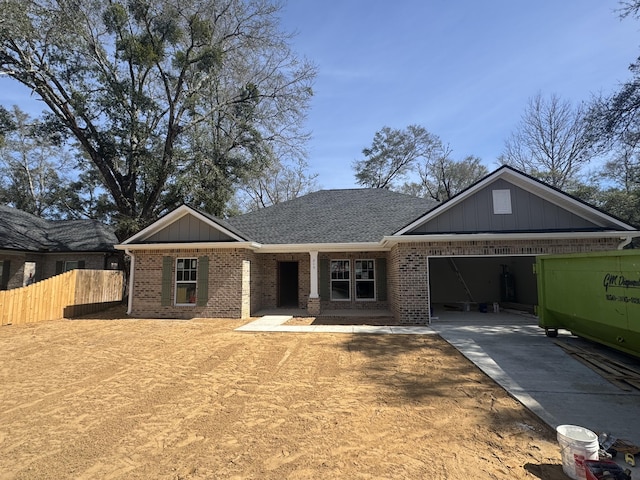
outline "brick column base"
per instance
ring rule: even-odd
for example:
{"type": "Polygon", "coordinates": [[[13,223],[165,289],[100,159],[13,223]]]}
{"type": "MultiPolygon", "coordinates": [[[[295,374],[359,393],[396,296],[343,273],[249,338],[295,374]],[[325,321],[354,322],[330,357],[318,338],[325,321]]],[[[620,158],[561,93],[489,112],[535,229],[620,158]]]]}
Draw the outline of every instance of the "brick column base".
{"type": "Polygon", "coordinates": [[[307,306],[307,310],[308,314],[314,316],[319,315],[321,310],[320,305],[320,299],[318,298],[309,298],[308,301],[307,306]]]}

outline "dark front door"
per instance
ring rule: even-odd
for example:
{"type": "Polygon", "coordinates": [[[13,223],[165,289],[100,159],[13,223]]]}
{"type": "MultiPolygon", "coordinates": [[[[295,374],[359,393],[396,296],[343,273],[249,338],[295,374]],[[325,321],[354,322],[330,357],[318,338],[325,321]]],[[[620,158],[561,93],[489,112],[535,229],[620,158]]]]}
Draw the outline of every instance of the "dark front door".
{"type": "Polygon", "coordinates": [[[279,266],[278,270],[279,280],[278,284],[279,288],[278,297],[278,307],[298,307],[298,262],[279,262],[279,266]]]}

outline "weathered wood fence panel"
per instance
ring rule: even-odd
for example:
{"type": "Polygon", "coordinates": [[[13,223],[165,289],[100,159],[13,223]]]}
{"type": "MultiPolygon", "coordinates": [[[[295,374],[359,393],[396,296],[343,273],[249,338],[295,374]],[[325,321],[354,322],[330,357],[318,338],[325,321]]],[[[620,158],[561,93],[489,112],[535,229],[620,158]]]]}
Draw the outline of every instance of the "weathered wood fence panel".
{"type": "Polygon", "coordinates": [[[29,323],[59,319],[96,311],[122,300],[123,288],[123,273],[119,271],[91,270],[73,270],[28,286],[0,292],[0,315],[1,325],[29,323]]]}

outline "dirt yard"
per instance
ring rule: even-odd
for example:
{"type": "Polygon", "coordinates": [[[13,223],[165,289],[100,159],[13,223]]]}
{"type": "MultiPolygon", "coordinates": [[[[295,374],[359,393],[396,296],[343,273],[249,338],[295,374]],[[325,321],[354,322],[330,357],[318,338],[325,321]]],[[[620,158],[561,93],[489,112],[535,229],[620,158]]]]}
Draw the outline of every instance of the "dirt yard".
{"type": "Polygon", "coordinates": [[[269,333],[242,333],[233,331],[244,321],[204,319],[183,321],[114,319],[83,319],[0,327],[0,479],[493,479],[565,479],[554,433],[438,336],[269,333]]]}

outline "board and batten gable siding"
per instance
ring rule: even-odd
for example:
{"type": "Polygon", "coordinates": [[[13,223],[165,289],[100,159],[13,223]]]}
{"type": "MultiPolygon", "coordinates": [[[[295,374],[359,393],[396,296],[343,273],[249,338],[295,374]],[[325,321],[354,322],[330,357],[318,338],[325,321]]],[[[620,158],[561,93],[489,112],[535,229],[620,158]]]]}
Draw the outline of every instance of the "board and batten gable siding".
{"type": "Polygon", "coordinates": [[[156,233],[145,239],[145,243],[175,243],[198,242],[220,242],[235,241],[232,238],[210,225],[191,215],[186,215],[156,233]]]}
{"type": "Polygon", "coordinates": [[[503,179],[498,179],[457,204],[414,229],[410,234],[433,233],[468,233],[491,232],[524,232],[549,231],[595,230],[600,227],[585,219],[543,198],[513,184],[503,179]],[[494,190],[506,190],[510,191],[511,214],[494,214],[494,190]]]}

